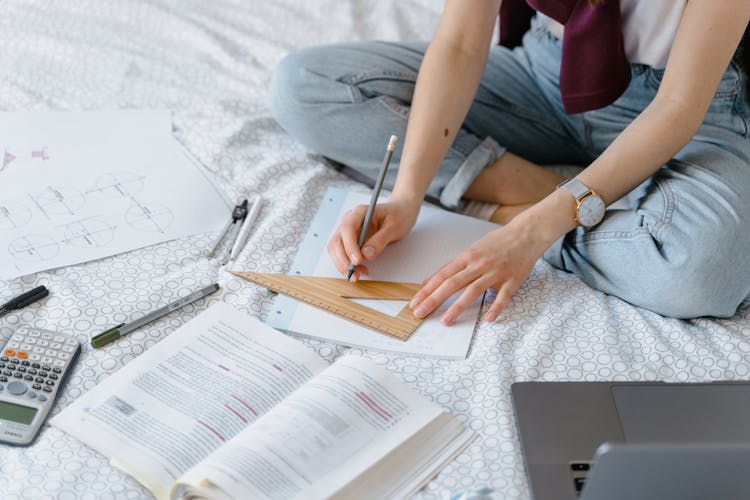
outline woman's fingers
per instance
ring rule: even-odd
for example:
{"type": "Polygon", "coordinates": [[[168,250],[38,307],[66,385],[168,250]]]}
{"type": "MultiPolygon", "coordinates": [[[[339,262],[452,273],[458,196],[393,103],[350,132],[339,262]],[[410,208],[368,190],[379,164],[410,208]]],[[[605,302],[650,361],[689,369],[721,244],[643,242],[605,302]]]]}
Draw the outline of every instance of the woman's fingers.
{"type": "MultiPolygon", "coordinates": [[[[465,268],[465,264],[458,257],[444,266],[432,276],[423,282],[423,287],[411,298],[409,305],[413,310],[417,317],[423,317],[418,314],[423,312],[420,306],[424,300],[432,294],[445,280],[461,271],[465,268]],[[419,313],[417,311],[419,308],[419,313]]],[[[434,307],[428,310],[431,312],[434,307]]]]}
{"type": "Polygon", "coordinates": [[[340,273],[345,274],[347,271],[349,264],[349,260],[346,254],[341,237],[338,231],[333,234],[333,235],[327,246],[328,252],[336,268],[340,273]]]}
{"type": "Polygon", "coordinates": [[[474,270],[465,268],[460,271],[442,280],[439,284],[430,294],[420,301],[414,310],[414,315],[420,319],[427,316],[454,294],[474,281],[481,275],[474,270]]]}
{"type": "Polygon", "coordinates": [[[343,216],[339,229],[344,252],[348,261],[353,264],[357,265],[362,262],[362,255],[359,246],[358,241],[362,223],[364,216],[363,206],[359,206],[349,211],[343,216]]]}
{"type": "Polygon", "coordinates": [[[517,288],[517,287],[510,279],[501,286],[492,304],[485,313],[484,319],[489,322],[494,322],[502,311],[503,311],[510,301],[517,288]]]}
{"type": "Polygon", "coordinates": [[[449,326],[453,324],[460,315],[479,297],[489,288],[490,284],[486,277],[480,277],[468,285],[459,297],[443,314],[440,319],[442,323],[449,326]]]}

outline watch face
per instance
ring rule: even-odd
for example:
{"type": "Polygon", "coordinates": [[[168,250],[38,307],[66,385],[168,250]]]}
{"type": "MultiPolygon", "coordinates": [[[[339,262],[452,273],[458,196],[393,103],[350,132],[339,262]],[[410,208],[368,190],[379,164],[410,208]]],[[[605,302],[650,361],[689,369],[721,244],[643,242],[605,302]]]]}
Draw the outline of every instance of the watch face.
{"type": "Polygon", "coordinates": [[[602,199],[598,196],[590,196],[582,200],[578,209],[578,219],[580,224],[586,227],[591,227],[599,223],[603,218],[605,211],[605,205],[602,199]]]}

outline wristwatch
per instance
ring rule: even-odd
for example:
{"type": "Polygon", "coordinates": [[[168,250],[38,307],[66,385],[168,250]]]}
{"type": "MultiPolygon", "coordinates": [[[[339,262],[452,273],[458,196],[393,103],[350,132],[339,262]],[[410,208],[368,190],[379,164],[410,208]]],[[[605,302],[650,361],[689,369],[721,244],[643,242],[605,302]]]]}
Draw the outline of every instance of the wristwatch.
{"type": "Polygon", "coordinates": [[[565,181],[556,187],[565,189],[571,193],[575,199],[576,203],[573,213],[573,218],[577,224],[582,226],[588,229],[598,224],[602,219],[604,215],[606,206],[603,199],[582,182],[574,178],[565,181]]]}

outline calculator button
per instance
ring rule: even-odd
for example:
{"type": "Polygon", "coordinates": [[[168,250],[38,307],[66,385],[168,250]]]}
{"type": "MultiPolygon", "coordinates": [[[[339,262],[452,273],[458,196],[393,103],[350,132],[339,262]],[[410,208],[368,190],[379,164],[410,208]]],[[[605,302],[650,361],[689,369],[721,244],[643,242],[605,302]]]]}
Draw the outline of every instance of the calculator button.
{"type": "Polygon", "coordinates": [[[52,387],[47,386],[43,386],[42,389],[45,392],[52,392],[52,387]]]}
{"type": "Polygon", "coordinates": [[[57,350],[47,349],[44,354],[46,354],[46,356],[53,357],[57,355],[57,350]]]}
{"type": "Polygon", "coordinates": [[[34,368],[28,370],[28,373],[32,375],[36,375],[37,373],[37,372],[34,368]]]}
{"type": "Polygon", "coordinates": [[[6,349],[3,351],[3,355],[6,356],[15,356],[15,350],[11,349],[6,349]]]}
{"type": "Polygon", "coordinates": [[[27,390],[27,386],[24,382],[14,381],[8,384],[7,389],[10,394],[15,395],[20,395],[24,394],[27,390]]]}
{"type": "Polygon", "coordinates": [[[53,359],[47,356],[41,358],[42,362],[46,364],[44,365],[43,364],[43,369],[49,369],[49,366],[44,366],[52,363],[53,359]]]}
{"type": "Polygon", "coordinates": [[[8,381],[7,377],[0,375],[0,382],[6,382],[8,381]]]}
{"type": "Polygon", "coordinates": [[[65,340],[65,344],[68,345],[76,346],[78,343],[79,342],[75,339],[73,338],[69,338],[65,340]]]}
{"type": "Polygon", "coordinates": [[[40,336],[41,339],[46,340],[51,340],[53,337],[53,335],[49,333],[41,333],[40,336]]]}
{"type": "Polygon", "coordinates": [[[25,377],[24,375],[24,380],[31,381],[33,381],[34,377],[30,375],[26,375],[25,377]]]}
{"type": "Polygon", "coordinates": [[[7,365],[3,362],[0,362],[0,368],[5,368],[6,366],[7,365]]]}
{"type": "Polygon", "coordinates": [[[47,401],[48,398],[44,395],[41,394],[37,396],[39,401],[43,402],[47,401]]]}
{"type": "Polygon", "coordinates": [[[71,345],[67,345],[62,348],[63,353],[64,352],[71,353],[75,352],[76,348],[76,347],[71,345]]]}
{"type": "Polygon", "coordinates": [[[40,332],[33,330],[29,330],[26,334],[30,337],[38,337],[40,336],[40,332]]]}
{"type": "Polygon", "coordinates": [[[15,372],[13,376],[16,378],[22,378],[23,376],[23,374],[19,372],[15,372]]]}
{"type": "MultiPolygon", "coordinates": [[[[46,364],[41,366],[41,369],[45,371],[50,371],[51,369],[51,367],[46,364]]],[[[45,363],[47,363],[46,361],[45,363]]]]}
{"type": "Polygon", "coordinates": [[[57,380],[58,379],[58,375],[54,373],[52,373],[47,377],[53,380],[57,380]]]}
{"type": "Polygon", "coordinates": [[[11,360],[10,358],[10,363],[17,364],[21,363],[20,362],[18,359],[12,358],[11,360]]]}
{"type": "MultiPolygon", "coordinates": [[[[11,341],[6,344],[9,350],[16,349],[17,349],[20,347],[20,343],[19,343],[15,341],[11,341]]],[[[10,356],[12,356],[12,354],[7,354],[10,356]]]]}
{"type": "Polygon", "coordinates": [[[37,361],[41,360],[41,356],[39,354],[35,353],[29,355],[29,359],[33,361],[37,361]]]}
{"type": "Polygon", "coordinates": [[[24,373],[25,373],[27,369],[23,366],[18,366],[17,369],[17,371],[24,373]]]}
{"type": "Polygon", "coordinates": [[[55,366],[52,370],[54,373],[59,374],[63,371],[60,368],[56,367],[55,366]]]}
{"type": "Polygon", "coordinates": [[[21,348],[19,348],[23,351],[29,351],[32,349],[32,345],[29,344],[24,342],[24,343],[21,344],[21,348]]]}
{"type": "Polygon", "coordinates": [[[34,383],[32,386],[32,388],[36,390],[40,390],[41,389],[41,385],[37,383],[34,383]]]}
{"type": "Polygon", "coordinates": [[[38,369],[40,368],[40,364],[38,363],[34,363],[30,366],[32,366],[32,368],[38,369]]]}
{"type": "Polygon", "coordinates": [[[60,360],[56,360],[52,363],[57,367],[63,367],[67,364],[64,361],[60,360]]]}
{"type": "Polygon", "coordinates": [[[12,364],[11,364],[9,365],[8,365],[7,369],[12,371],[16,369],[16,366],[12,364]]]}
{"type": "Polygon", "coordinates": [[[66,338],[67,337],[60,335],[58,335],[53,338],[54,342],[63,342],[66,338]]]}
{"type": "Polygon", "coordinates": [[[44,383],[46,383],[46,385],[51,387],[55,385],[55,381],[51,380],[48,380],[44,383]]]}
{"type": "Polygon", "coordinates": [[[43,371],[40,371],[39,374],[40,377],[46,377],[48,373],[43,371]]]}
{"type": "Polygon", "coordinates": [[[70,355],[68,353],[64,353],[60,352],[62,353],[58,353],[57,357],[60,359],[65,360],[70,359],[70,355]]]}
{"type": "Polygon", "coordinates": [[[32,345],[37,343],[37,339],[33,338],[29,338],[25,339],[26,344],[28,344],[32,345]]]}
{"type": "Polygon", "coordinates": [[[1,356],[3,357],[0,357],[0,361],[6,362],[10,359],[9,358],[5,356],[1,356]]]}
{"type": "Polygon", "coordinates": [[[38,343],[39,346],[44,347],[49,347],[50,343],[49,341],[45,340],[40,340],[38,343]]]}
{"type": "Polygon", "coordinates": [[[29,398],[33,399],[37,397],[37,394],[33,392],[29,392],[28,395],[29,398]]]}
{"type": "Polygon", "coordinates": [[[12,371],[8,370],[4,370],[2,373],[2,375],[7,376],[12,376],[12,371]]]}
{"type": "Polygon", "coordinates": [[[35,380],[35,382],[39,383],[43,383],[44,382],[44,378],[40,377],[37,377],[35,380]]]}
{"type": "Polygon", "coordinates": [[[40,355],[44,354],[45,349],[42,347],[34,347],[32,350],[32,352],[36,355],[40,355]]]}
{"type": "Polygon", "coordinates": [[[19,352],[15,355],[20,359],[27,359],[28,357],[28,352],[24,351],[19,352]]]}
{"type": "Polygon", "coordinates": [[[30,362],[28,361],[22,361],[20,364],[24,366],[30,366],[30,362]]]}
{"type": "Polygon", "coordinates": [[[54,342],[50,344],[50,347],[53,349],[58,350],[62,348],[62,344],[58,342],[54,342]]]}

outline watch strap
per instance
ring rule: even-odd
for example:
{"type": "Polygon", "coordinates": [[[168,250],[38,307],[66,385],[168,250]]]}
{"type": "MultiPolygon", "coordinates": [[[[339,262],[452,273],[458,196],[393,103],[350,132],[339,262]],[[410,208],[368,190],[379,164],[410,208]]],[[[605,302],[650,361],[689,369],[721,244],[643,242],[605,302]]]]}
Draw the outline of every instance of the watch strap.
{"type": "Polygon", "coordinates": [[[558,188],[562,188],[568,190],[576,199],[580,201],[584,197],[592,192],[587,186],[580,181],[574,178],[572,178],[565,181],[558,185],[558,188]]]}

